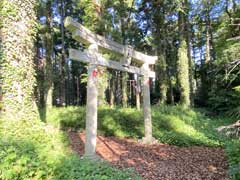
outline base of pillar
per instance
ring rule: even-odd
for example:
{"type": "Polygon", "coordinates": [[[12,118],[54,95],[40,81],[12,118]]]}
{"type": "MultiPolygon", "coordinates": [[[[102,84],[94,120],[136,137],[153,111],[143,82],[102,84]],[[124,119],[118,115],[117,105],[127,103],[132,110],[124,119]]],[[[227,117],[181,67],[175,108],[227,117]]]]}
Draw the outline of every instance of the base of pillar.
{"type": "Polygon", "coordinates": [[[84,154],[85,155],[81,157],[84,158],[95,161],[98,161],[102,159],[99,155],[95,154],[92,155],[84,154]]]}
{"type": "Polygon", "coordinates": [[[158,140],[153,137],[144,137],[138,141],[141,143],[146,144],[157,144],[158,142],[158,140]]]}

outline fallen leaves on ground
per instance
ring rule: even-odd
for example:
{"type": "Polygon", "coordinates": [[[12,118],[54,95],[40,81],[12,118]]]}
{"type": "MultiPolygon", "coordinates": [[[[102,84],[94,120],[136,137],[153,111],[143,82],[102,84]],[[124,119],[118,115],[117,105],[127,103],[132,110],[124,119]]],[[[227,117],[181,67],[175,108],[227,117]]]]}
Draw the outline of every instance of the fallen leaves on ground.
{"type": "MultiPolygon", "coordinates": [[[[201,146],[183,147],[179,147],[171,145],[162,144],[146,145],[140,143],[132,139],[123,139],[115,137],[108,137],[98,136],[97,141],[97,154],[112,164],[116,167],[121,169],[126,168],[133,168],[142,177],[151,180],[225,180],[229,179],[227,172],[227,164],[223,149],[221,148],[205,147],[201,146]]],[[[84,155],[84,146],[85,136],[84,134],[71,131],[69,135],[72,149],[80,155],[84,155]]]]}

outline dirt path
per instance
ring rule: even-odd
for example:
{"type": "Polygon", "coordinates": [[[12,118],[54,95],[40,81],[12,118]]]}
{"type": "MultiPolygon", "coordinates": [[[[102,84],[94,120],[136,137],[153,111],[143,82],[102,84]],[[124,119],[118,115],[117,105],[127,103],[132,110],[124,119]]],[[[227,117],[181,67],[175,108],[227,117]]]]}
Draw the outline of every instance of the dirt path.
{"type": "MultiPolygon", "coordinates": [[[[223,149],[219,148],[199,147],[180,147],[162,144],[150,145],[145,145],[138,143],[132,139],[122,139],[114,137],[108,137],[98,136],[97,143],[97,154],[99,155],[104,159],[108,161],[118,168],[126,168],[130,167],[134,168],[137,173],[144,178],[155,180],[224,180],[229,179],[227,175],[227,164],[223,149]]],[[[78,154],[83,155],[84,149],[84,133],[69,132],[69,135],[72,147],[78,154]]]]}

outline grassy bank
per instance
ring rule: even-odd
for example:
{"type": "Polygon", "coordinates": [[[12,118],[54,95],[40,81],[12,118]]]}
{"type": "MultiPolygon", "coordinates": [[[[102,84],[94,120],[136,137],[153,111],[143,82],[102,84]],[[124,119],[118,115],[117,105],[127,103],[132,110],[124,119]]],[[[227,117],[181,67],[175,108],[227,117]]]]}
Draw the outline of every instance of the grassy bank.
{"type": "MultiPolygon", "coordinates": [[[[230,124],[234,122],[234,120],[224,116],[219,116],[209,117],[209,112],[202,109],[184,109],[178,106],[173,107],[165,106],[152,108],[153,128],[153,134],[160,142],[174,145],[183,146],[203,145],[206,146],[220,146],[225,147],[230,167],[230,174],[236,179],[240,179],[240,145],[239,140],[231,140],[231,139],[219,134],[216,130],[217,127],[230,124]]],[[[141,138],[144,132],[143,123],[143,116],[142,112],[135,109],[127,108],[111,109],[107,107],[99,108],[98,115],[98,133],[109,136],[129,137],[136,138],[141,138]]],[[[62,129],[67,128],[71,128],[84,131],[85,125],[85,107],[68,107],[66,108],[55,108],[47,113],[48,122],[56,126],[60,126],[62,129]]]]}
{"type": "Polygon", "coordinates": [[[0,179],[3,180],[47,180],[76,180],[78,179],[93,180],[97,179],[102,180],[115,179],[119,180],[132,179],[140,179],[131,172],[117,170],[105,162],[95,162],[85,159],[81,159],[68,148],[68,143],[67,136],[52,125],[48,125],[39,121],[12,121],[10,120],[6,121],[0,120],[0,179]]]}
{"type": "MultiPolygon", "coordinates": [[[[81,159],[72,152],[68,147],[68,140],[65,132],[58,129],[66,129],[70,128],[84,131],[85,125],[85,107],[68,107],[66,108],[55,108],[43,115],[45,123],[39,121],[6,121],[0,120],[0,179],[47,179],[62,180],[77,179],[81,177],[81,179],[125,179],[140,179],[131,172],[116,170],[106,163],[101,162],[95,163],[85,159],[81,159]]],[[[217,133],[215,129],[220,126],[230,124],[234,121],[233,120],[222,116],[216,117],[209,117],[206,111],[199,109],[183,109],[177,106],[173,107],[164,106],[162,107],[153,107],[152,112],[154,137],[161,142],[181,146],[191,146],[195,145],[214,146],[221,146],[225,147],[230,167],[230,173],[234,179],[240,179],[240,144],[239,140],[233,140],[217,133]]],[[[122,137],[141,138],[144,132],[143,123],[143,116],[142,112],[135,109],[125,108],[112,109],[105,107],[99,109],[98,114],[99,118],[98,123],[98,133],[108,136],[117,136],[122,137]]]]}
{"type": "MultiPolygon", "coordinates": [[[[232,123],[232,120],[224,117],[219,117],[209,118],[206,111],[201,110],[183,109],[180,107],[174,107],[165,106],[161,107],[152,107],[153,129],[154,137],[158,139],[161,142],[181,146],[203,145],[210,146],[216,146],[223,145],[224,141],[215,130],[219,126],[232,123]]],[[[98,130],[100,134],[111,136],[141,138],[144,132],[143,123],[143,113],[135,109],[127,108],[111,109],[106,107],[104,108],[100,108],[98,112],[98,130]]],[[[85,127],[85,107],[68,107],[66,108],[53,108],[47,115],[49,123],[61,126],[61,128],[71,128],[84,131],[85,127]]]]}

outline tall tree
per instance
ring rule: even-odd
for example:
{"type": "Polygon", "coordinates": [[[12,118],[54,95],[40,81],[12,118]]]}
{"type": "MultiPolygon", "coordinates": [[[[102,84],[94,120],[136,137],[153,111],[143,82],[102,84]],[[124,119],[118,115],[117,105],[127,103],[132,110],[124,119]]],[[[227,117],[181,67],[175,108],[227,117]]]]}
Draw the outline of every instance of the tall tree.
{"type": "MultiPolygon", "coordinates": [[[[203,40],[204,47],[205,47],[203,51],[204,51],[204,57],[202,61],[201,72],[201,93],[200,95],[202,100],[203,98],[205,102],[206,102],[208,98],[208,93],[211,88],[211,85],[210,80],[208,74],[212,61],[215,59],[213,43],[213,27],[211,14],[215,4],[216,4],[215,0],[210,1],[202,0],[201,2],[200,0],[200,5],[202,5],[202,11],[201,9],[199,14],[198,12],[198,16],[201,16],[200,25],[202,29],[202,34],[204,35],[203,40]]],[[[201,103],[205,104],[204,102],[201,103]]]]}
{"type": "Polygon", "coordinates": [[[53,78],[52,65],[53,47],[53,40],[52,35],[53,37],[52,30],[52,4],[51,0],[48,0],[46,3],[45,18],[46,16],[46,31],[44,35],[44,46],[46,51],[45,60],[46,60],[44,82],[45,80],[44,97],[46,109],[48,109],[52,107],[53,97],[53,78]]]}
{"type": "Polygon", "coordinates": [[[179,39],[178,57],[177,66],[178,70],[177,73],[180,89],[180,103],[185,106],[190,106],[190,91],[189,72],[189,60],[188,51],[187,42],[185,34],[186,26],[186,17],[185,19],[186,14],[185,14],[187,11],[186,12],[187,2],[188,4],[187,0],[181,0],[179,3],[179,7],[180,11],[178,13],[179,39]]]}
{"type": "MultiPolygon", "coordinates": [[[[118,5],[119,6],[115,9],[117,10],[119,15],[120,24],[121,30],[120,28],[121,34],[122,44],[125,45],[130,45],[129,43],[129,39],[128,35],[129,25],[131,13],[130,9],[132,6],[134,2],[135,1],[130,0],[130,1],[119,0],[118,5]]],[[[128,100],[127,89],[127,83],[129,78],[127,72],[121,72],[122,92],[122,103],[123,107],[127,107],[128,100]]],[[[126,58],[125,56],[124,58],[126,58]]],[[[123,61],[125,61],[124,59],[123,61]]]]}
{"type": "Polygon", "coordinates": [[[154,41],[156,48],[158,57],[158,61],[156,65],[156,69],[157,75],[156,79],[157,83],[157,91],[159,91],[160,96],[159,103],[161,104],[165,104],[167,99],[167,94],[168,84],[166,55],[166,47],[167,49],[166,36],[167,36],[165,30],[166,29],[165,22],[165,6],[164,1],[160,1],[160,2],[153,3],[153,9],[152,7],[153,13],[153,31],[155,42],[154,41]]]}
{"type": "Polygon", "coordinates": [[[185,1],[186,5],[185,20],[186,25],[185,30],[185,35],[187,46],[188,51],[187,56],[188,54],[189,68],[189,74],[190,92],[190,101],[191,105],[194,105],[194,73],[193,68],[194,70],[194,64],[195,64],[192,59],[192,38],[193,40],[192,31],[192,25],[190,21],[189,15],[191,10],[191,3],[189,1],[185,1]]]}
{"type": "Polygon", "coordinates": [[[158,60],[155,66],[156,75],[155,84],[155,91],[153,91],[154,95],[155,95],[153,101],[160,104],[169,103],[173,103],[174,99],[173,91],[175,79],[176,65],[176,53],[177,49],[176,47],[177,31],[177,27],[175,7],[175,3],[168,2],[168,1],[163,0],[161,1],[143,1],[137,4],[138,6],[138,13],[137,17],[139,29],[141,30],[141,41],[137,41],[137,46],[149,53],[158,55],[158,60]]]}
{"type": "Polygon", "coordinates": [[[1,14],[1,59],[0,63],[1,67],[2,100],[3,108],[3,114],[8,120],[15,119],[33,119],[37,117],[37,108],[33,94],[36,81],[35,80],[34,60],[35,52],[34,46],[36,30],[36,25],[37,25],[35,8],[38,2],[34,0],[2,0],[1,3],[0,16],[1,14]]]}
{"type": "Polygon", "coordinates": [[[64,25],[65,11],[65,7],[66,3],[65,0],[60,0],[60,4],[59,8],[60,14],[60,22],[61,40],[61,59],[59,63],[60,67],[60,102],[62,106],[65,106],[66,104],[66,67],[66,58],[65,41],[65,32],[64,25]]]}
{"type": "MultiPolygon", "coordinates": [[[[105,36],[106,36],[105,31],[106,33],[105,26],[103,26],[103,19],[102,17],[105,10],[105,7],[104,2],[96,0],[82,0],[81,3],[80,7],[83,8],[84,12],[84,14],[82,17],[84,26],[88,27],[90,29],[98,34],[105,36]]],[[[101,105],[107,104],[106,97],[106,93],[108,82],[108,76],[107,69],[104,67],[98,67],[98,104],[101,105]]]]}

